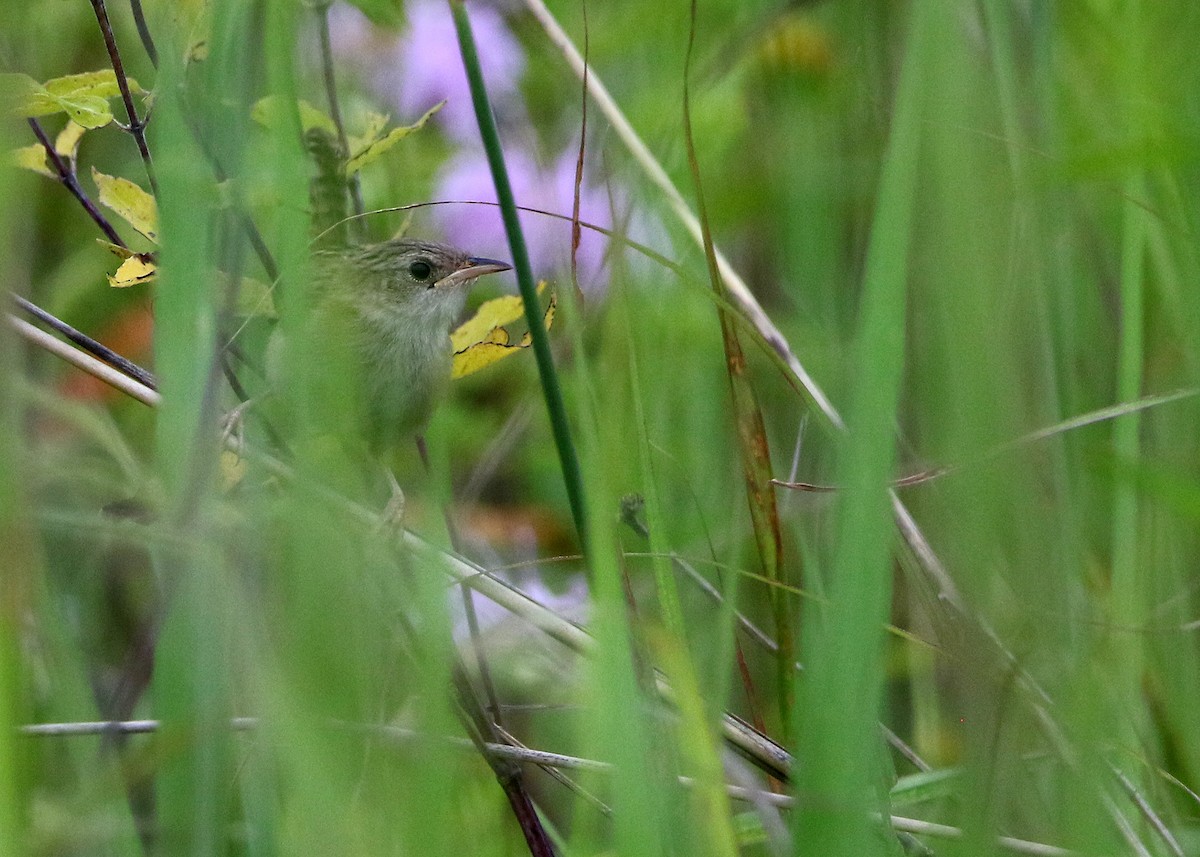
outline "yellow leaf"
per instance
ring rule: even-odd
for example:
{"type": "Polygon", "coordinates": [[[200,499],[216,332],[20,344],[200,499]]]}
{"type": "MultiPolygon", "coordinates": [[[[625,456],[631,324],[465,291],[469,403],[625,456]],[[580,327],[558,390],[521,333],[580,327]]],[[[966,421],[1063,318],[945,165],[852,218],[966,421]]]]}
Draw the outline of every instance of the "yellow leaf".
{"type": "Polygon", "coordinates": [[[244,478],[248,469],[246,460],[231,450],[223,450],[221,453],[219,466],[223,490],[227,492],[236,487],[244,478]]]}
{"type": "MultiPolygon", "coordinates": [[[[506,296],[483,303],[475,315],[454,331],[451,336],[454,353],[452,368],[452,379],[460,378],[478,371],[531,345],[532,339],[528,331],[515,346],[507,329],[502,326],[524,316],[523,302],[519,296],[506,296]]],[[[544,324],[548,330],[552,325],[556,309],[556,296],[552,296],[544,316],[544,324]]],[[[546,285],[544,281],[538,284],[539,295],[546,285]]]]}
{"type": "Polygon", "coordinates": [[[152,242],[157,243],[157,206],[154,197],[129,180],[104,174],[92,167],[92,175],[99,191],[99,201],[111,209],[152,242]]]}
{"type": "Polygon", "coordinates": [[[107,249],[114,255],[122,259],[127,259],[133,256],[138,255],[136,251],[130,249],[98,238],[96,241],[103,247],[107,249]]]}
{"type": "Polygon", "coordinates": [[[432,107],[412,125],[397,127],[379,137],[382,128],[360,148],[356,145],[347,163],[346,170],[347,175],[352,175],[376,160],[397,143],[412,133],[422,128],[427,122],[446,102],[442,101],[432,107]]]}
{"type": "MultiPolygon", "coordinates": [[[[12,150],[9,154],[11,161],[15,166],[33,171],[50,178],[58,179],[58,175],[50,166],[44,147],[40,143],[12,150]]],[[[56,152],[63,158],[71,161],[75,160],[80,138],[87,129],[70,119],[63,130],[58,134],[54,146],[56,152]]]]}
{"type": "Polygon", "coordinates": [[[114,274],[108,276],[108,281],[113,288],[124,288],[136,285],[146,284],[156,279],[156,267],[150,254],[139,254],[131,255],[123,261],[114,274]]]}
{"type": "MultiPolygon", "coordinates": [[[[556,295],[552,295],[550,302],[545,312],[543,322],[546,329],[550,331],[555,317],[557,300],[556,295]]],[[[520,342],[520,348],[530,347],[532,343],[532,338],[531,333],[527,331],[523,336],[520,342]]]]}
{"type": "Polygon", "coordinates": [[[504,296],[487,301],[481,305],[475,314],[451,333],[451,341],[455,351],[460,351],[475,343],[486,341],[490,333],[499,327],[518,319],[523,312],[523,305],[520,296],[504,296]]]}
{"type": "Polygon", "coordinates": [[[457,379],[476,372],[522,350],[521,346],[507,345],[490,342],[480,342],[454,355],[451,375],[452,379],[457,379]]]}
{"type": "Polygon", "coordinates": [[[44,147],[40,144],[34,144],[29,146],[21,147],[10,151],[9,156],[11,163],[18,167],[32,171],[51,178],[57,178],[56,173],[49,168],[44,147]]]}
{"type": "Polygon", "coordinates": [[[57,135],[54,145],[55,150],[60,156],[75,161],[81,138],[87,129],[73,120],[69,120],[63,130],[57,135]]]}
{"type": "MultiPolygon", "coordinates": [[[[474,315],[451,333],[451,340],[456,353],[475,343],[485,341],[491,331],[524,317],[524,309],[522,300],[519,294],[492,299],[481,305],[474,315]]],[[[547,283],[543,281],[538,284],[537,291],[539,295],[543,293],[547,283]]]]}

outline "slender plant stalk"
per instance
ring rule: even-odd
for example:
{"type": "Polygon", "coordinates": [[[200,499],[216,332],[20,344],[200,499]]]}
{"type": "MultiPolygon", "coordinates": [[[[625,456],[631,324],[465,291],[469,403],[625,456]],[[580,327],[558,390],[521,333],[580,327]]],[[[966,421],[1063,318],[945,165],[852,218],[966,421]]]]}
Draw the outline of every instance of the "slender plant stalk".
{"type": "MultiPolygon", "coordinates": [[[[653,183],[665,196],[672,210],[699,246],[703,247],[704,239],[700,222],[661,165],[634,129],[601,80],[588,65],[571,40],[541,0],[525,0],[526,6],[552,42],[561,52],[578,77],[588,76],[588,92],[625,146],[653,183]]],[[[719,248],[714,247],[719,272],[735,304],[759,331],[763,338],[785,363],[791,375],[829,423],[838,428],[844,425],[841,416],[823,391],[802,365],[787,341],[758,302],[746,283],[728,261],[719,248]]]]}
{"type": "Polygon", "coordinates": [[[158,68],[158,53],[143,11],[141,0],[130,0],[131,10],[139,36],[149,59],[154,67],[158,68]]]}
{"type": "MultiPolygon", "coordinates": [[[[134,720],[130,721],[85,721],[25,724],[18,729],[21,735],[30,738],[64,738],[86,736],[101,736],[115,732],[132,735],[154,734],[161,727],[158,720],[134,720]]],[[[605,773],[612,770],[612,766],[599,760],[527,748],[507,743],[484,743],[483,752],[490,758],[513,761],[556,770],[574,770],[605,773]]],[[[963,838],[962,828],[899,815],[889,815],[886,822],[894,829],[939,839],[955,840],[963,838]]],[[[1015,837],[1001,836],[996,839],[997,846],[1013,853],[1041,857],[1078,857],[1077,853],[1061,847],[1015,837]]],[[[794,808],[795,800],[791,796],[728,784],[725,792],[732,798],[787,809],[794,808]]],[[[361,728],[367,733],[390,741],[408,743],[431,740],[405,727],[375,725],[361,728]]],[[[232,731],[252,731],[260,726],[258,719],[250,717],[231,718],[229,726],[232,731]]],[[[479,750],[472,740],[448,736],[437,736],[440,740],[467,751],[479,750]]],[[[684,787],[692,787],[695,782],[691,777],[681,776],[677,779],[684,787]]]]}
{"type": "MultiPolygon", "coordinates": [[[[726,368],[737,431],[748,505],[760,562],[767,578],[775,583],[786,584],[782,536],[772,476],[772,467],[765,424],[755,391],[747,374],[745,357],[735,325],[729,313],[720,309],[718,313],[726,359],[726,368]]],[[[683,85],[683,115],[685,143],[695,192],[697,213],[711,288],[722,298],[727,297],[727,287],[721,273],[709,223],[691,118],[689,77],[696,33],[697,3],[692,0],[683,85]]],[[[780,721],[786,742],[791,730],[795,655],[793,625],[785,594],[777,587],[772,587],[770,593],[776,637],[779,645],[776,666],[780,721]]]]}
{"type": "Polygon", "coordinates": [[[581,83],[580,110],[580,139],[575,167],[571,223],[571,278],[577,299],[582,305],[582,291],[579,284],[577,256],[582,234],[580,218],[582,181],[586,149],[588,118],[587,109],[589,100],[588,93],[587,58],[589,54],[589,35],[587,11],[587,0],[581,0],[580,7],[582,11],[584,71],[581,83]]]}
{"type": "Polygon", "coordinates": [[[942,10],[937,3],[917,2],[910,10],[909,29],[866,256],[859,325],[855,338],[851,416],[837,459],[841,488],[836,524],[836,545],[827,605],[814,605],[805,613],[804,640],[806,675],[797,712],[798,750],[805,760],[797,784],[811,798],[793,817],[794,836],[817,853],[838,855],[883,854],[874,831],[860,819],[877,805],[878,772],[874,754],[862,751],[874,741],[884,678],[882,631],[891,604],[892,574],[888,480],[895,455],[894,423],[905,356],[908,262],[912,245],[922,122],[922,87],[930,76],[928,58],[942,10]]]}
{"type": "MultiPolygon", "coordinates": [[[[348,159],[351,154],[337,90],[328,17],[329,3],[324,3],[316,10],[321,51],[322,72],[327,101],[344,159],[348,159]]],[[[358,173],[343,178],[356,214],[362,215],[365,210],[358,173]]],[[[358,220],[355,227],[361,239],[364,221],[358,220]]]]}
{"type": "Polygon", "coordinates": [[[157,407],[161,402],[161,397],[156,391],[105,363],[21,319],[9,315],[7,319],[10,326],[26,341],[68,362],[87,373],[148,406],[157,407]]]}
{"type": "Polygon", "coordinates": [[[79,202],[87,213],[111,242],[121,247],[127,246],[115,229],[79,184],[75,171],[63,160],[37,120],[30,117],[28,124],[45,151],[48,159],[54,169],[59,181],[79,202]]]}
{"type": "Polygon", "coordinates": [[[555,368],[548,335],[544,328],[530,261],[522,230],[497,128],[488,98],[468,17],[462,0],[449,0],[476,113],[513,259],[513,264],[522,298],[544,395],[577,534],[585,556],[590,556],[585,496],[579,460],[571,435],[565,404],[555,368]]]}
{"type": "Polygon", "coordinates": [[[121,57],[107,12],[104,0],[91,0],[98,23],[101,30],[126,111],[129,123],[128,130],[134,138],[143,162],[153,193],[157,198],[159,189],[152,159],[145,133],[146,124],[139,116],[131,93],[121,57]]]}
{"type": "Polygon", "coordinates": [[[126,375],[152,389],[156,389],[156,382],[152,374],[143,368],[105,346],[31,302],[14,294],[13,299],[24,312],[62,335],[85,351],[126,375]]]}

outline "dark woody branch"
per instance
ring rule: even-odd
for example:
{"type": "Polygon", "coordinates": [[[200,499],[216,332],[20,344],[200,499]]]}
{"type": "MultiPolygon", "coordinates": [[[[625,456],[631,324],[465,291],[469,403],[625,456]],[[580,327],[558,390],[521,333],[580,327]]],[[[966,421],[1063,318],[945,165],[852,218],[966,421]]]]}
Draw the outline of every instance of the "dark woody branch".
{"type": "Polygon", "coordinates": [[[101,30],[126,111],[129,123],[127,130],[133,136],[144,164],[153,193],[158,196],[158,187],[152,160],[145,134],[146,122],[139,116],[128,84],[128,80],[107,12],[104,0],[91,0],[101,30]]]}

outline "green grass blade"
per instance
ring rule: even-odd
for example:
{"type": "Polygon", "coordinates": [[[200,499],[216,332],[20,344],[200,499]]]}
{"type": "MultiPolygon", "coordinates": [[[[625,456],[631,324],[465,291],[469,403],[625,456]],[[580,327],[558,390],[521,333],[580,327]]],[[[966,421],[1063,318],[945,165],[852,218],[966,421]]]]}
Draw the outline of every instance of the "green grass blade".
{"type": "Polygon", "coordinates": [[[867,253],[859,322],[853,355],[853,381],[846,436],[839,453],[836,542],[827,609],[812,605],[805,611],[804,652],[806,671],[796,708],[799,768],[795,786],[804,799],[793,820],[798,853],[857,855],[882,853],[883,843],[869,820],[869,813],[880,810],[876,720],[882,698],[884,630],[891,600],[892,519],[888,488],[895,460],[894,423],[905,351],[906,282],[914,222],[924,94],[929,59],[945,4],[924,0],[913,5],[867,253]]]}

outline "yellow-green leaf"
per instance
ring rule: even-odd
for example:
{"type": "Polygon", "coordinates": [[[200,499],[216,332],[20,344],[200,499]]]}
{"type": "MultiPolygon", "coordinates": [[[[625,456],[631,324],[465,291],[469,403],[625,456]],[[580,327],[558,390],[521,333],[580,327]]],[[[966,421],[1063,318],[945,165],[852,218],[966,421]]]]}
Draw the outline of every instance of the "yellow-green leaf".
{"type": "MultiPolygon", "coordinates": [[[[45,82],[44,87],[51,95],[62,97],[92,96],[106,99],[120,95],[120,88],[114,73],[110,68],[102,70],[58,77],[45,82]]],[[[135,78],[127,77],[126,81],[131,93],[140,94],[145,92],[135,78]]]]}
{"type": "Polygon", "coordinates": [[[24,74],[15,73],[0,75],[0,102],[7,112],[26,118],[36,117],[66,111],[71,118],[88,128],[99,127],[111,121],[112,115],[105,98],[82,91],[52,92],[43,85],[24,74]]]}
{"type": "Polygon", "coordinates": [[[354,147],[346,168],[347,175],[353,175],[369,164],[375,161],[398,142],[424,126],[427,122],[446,102],[442,101],[435,105],[414,123],[408,126],[397,127],[382,135],[376,134],[373,138],[368,140],[362,148],[354,147]]]}
{"type": "Polygon", "coordinates": [[[21,73],[2,73],[0,77],[0,102],[5,112],[24,117],[38,116],[59,111],[58,106],[49,99],[49,94],[42,85],[31,77],[21,73]],[[45,101],[49,101],[49,106],[45,107],[45,101]]]}
{"type": "Polygon", "coordinates": [[[51,170],[48,164],[44,147],[40,143],[14,149],[9,152],[9,158],[12,164],[18,167],[32,171],[51,178],[57,178],[55,172],[51,170]]]}
{"type": "Polygon", "coordinates": [[[360,152],[379,139],[383,134],[390,120],[390,115],[369,111],[365,115],[360,134],[349,136],[348,143],[351,152],[360,152]]]}
{"type": "Polygon", "coordinates": [[[248,470],[248,465],[246,460],[236,453],[230,450],[222,450],[219,461],[219,468],[222,487],[223,492],[230,492],[242,482],[248,470]]]}
{"type": "Polygon", "coordinates": [[[57,135],[54,145],[55,151],[61,156],[72,161],[76,159],[78,149],[82,136],[88,129],[73,120],[69,120],[63,130],[57,135]]]}
{"type": "Polygon", "coordinates": [[[112,243],[103,239],[96,238],[96,241],[103,247],[107,249],[114,255],[124,260],[138,254],[135,251],[117,244],[112,243]]]}
{"type": "MultiPolygon", "coordinates": [[[[119,94],[120,90],[114,74],[110,69],[55,78],[42,84],[27,75],[16,73],[0,75],[0,102],[7,111],[26,118],[65,112],[76,122],[85,128],[101,127],[112,121],[113,116],[108,104],[108,99],[119,94]]],[[[135,79],[129,78],[128,82],[132,92],[139,93],[144,92],[135,79]]]]}
{"type": "Polygon", "coordinates": [[[136,285],[142,285],[153,281],[156,277],[156,266],[150,254],[139,254],[131,255],[123,261],[114,274],[108,276],[108,280],[111,286],[117,288],[124,288],[136,285]]]}
{"type": "Polygon", "coordinates": [[[242,277],[237,292],[235,314],[246,317],[279,318],[273,299],[273,287],[264,281],[249,277],[242,277]]]}
{"type": "Polygon", "coordinates": [[[110,176],[97,171],[93,166],[92,175],[99,191],[99,199],[101,203],[111,209],[129,223],[136,230],[151,241],[157,243],[157,206],[154,197],[132,182],[123,178],[110,176]]]}
{"type": "Polygon", "coordinates": [[[98,96],[86,95],[77,95],[68,97],[53,96],[61,109],[75,122],[87,129],[99,128],[108,125],[114,118],[106,99],[98,96]]]}
{"type": "MultiPolygon", "coordinates": [[[[268,128],[277,128],[284,122],[286,103],[282,96],[265,96],[251,107],[251,119],[268,128]]],[[[313,128],[319,128],[336,135],[336,127],[332,119],[317,107],[302,99],[298,99],[297,104],[302,130],[306,132],[313,128]]]]}

